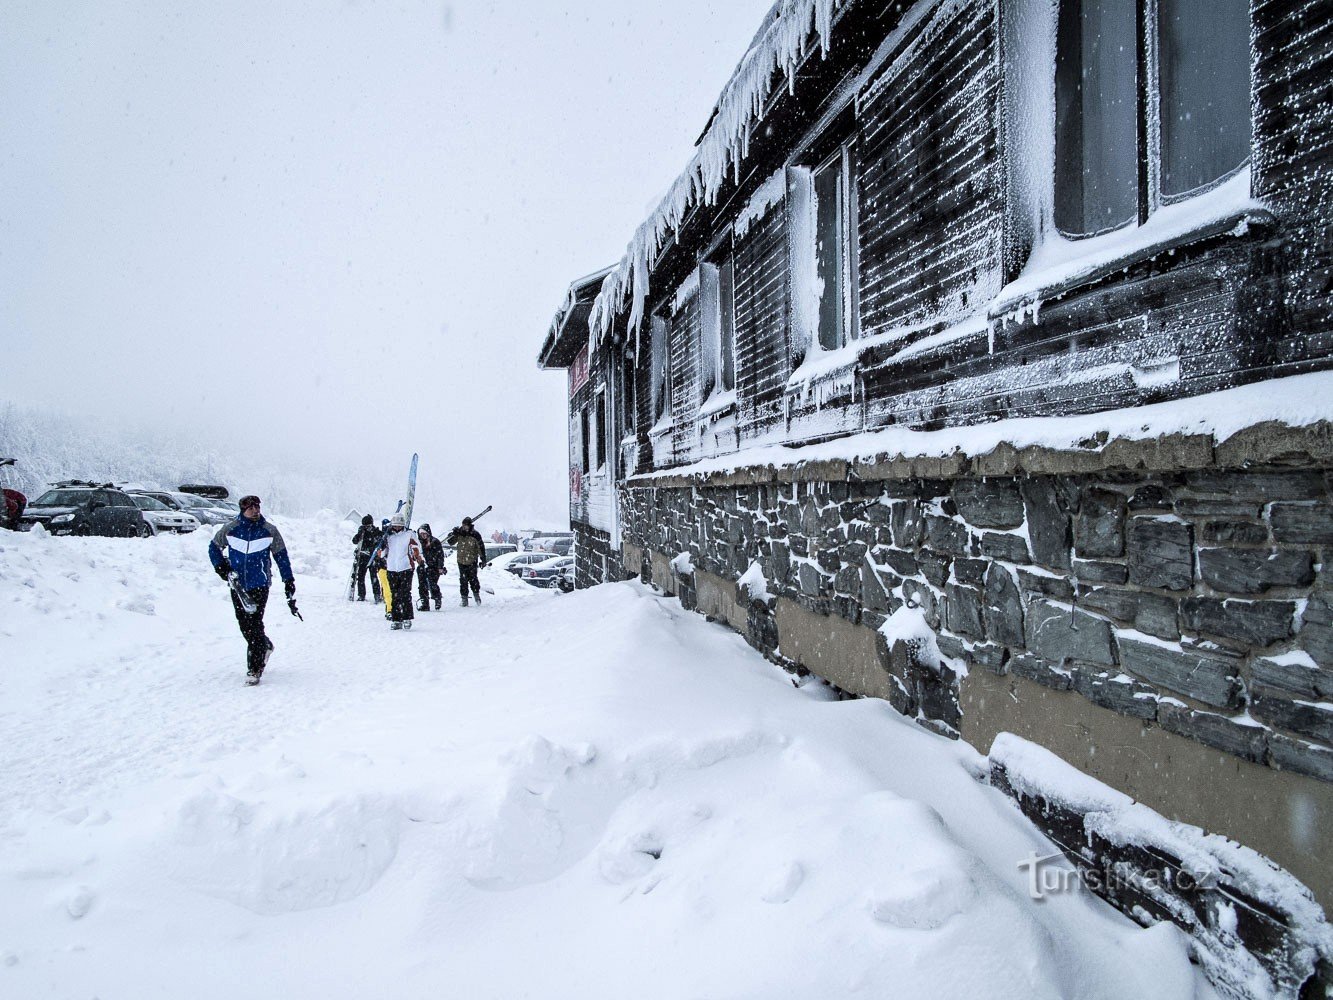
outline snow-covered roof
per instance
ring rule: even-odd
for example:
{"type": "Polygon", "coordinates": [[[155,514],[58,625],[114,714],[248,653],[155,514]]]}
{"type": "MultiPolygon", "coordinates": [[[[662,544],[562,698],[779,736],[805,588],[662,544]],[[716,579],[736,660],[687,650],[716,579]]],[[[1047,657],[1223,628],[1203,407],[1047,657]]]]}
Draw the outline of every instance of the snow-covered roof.
{"type": "Polygon", "coordinates": [[[629,326],[636,329],[642,318],[650,274],[661,250],[693,207],[699,204],[712,204],[730,174],[734,176],[747,154],[752,127],[759,121],[779,74],[793,87],[796,69],[809,52],[811,39],[816,36],[823,51],[827,52],[835,11],[849,7],[856,0],[777,0],[722,92],[693,157],[651,215],[637,229],[621,260],[605,277],[591,310],[589,325],[594,340],[603,337],[626,302],[630,302],[629,326]]]}
{"type": "Polygon", "coordinates": [[[569,365],[586,339],[586,322],[592,306],[593,300],[605,277],[613,268],[608,266],[576,280],[570,284],[565,297],[555,315],[540,352],[538,361],[541,368],[563,368],[569,365]]]}

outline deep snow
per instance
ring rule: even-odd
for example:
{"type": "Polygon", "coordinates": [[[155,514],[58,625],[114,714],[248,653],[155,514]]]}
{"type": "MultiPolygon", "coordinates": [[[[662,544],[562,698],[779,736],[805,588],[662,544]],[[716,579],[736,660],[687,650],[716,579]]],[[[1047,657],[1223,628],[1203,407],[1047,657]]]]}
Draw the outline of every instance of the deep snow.
{"type": "Polygon", "coordinates": [[[1020,861],[1052,850],[1004,796],[977,780],[985,762],[970,748],[924,731],[876,700],[837,701],[816,681],[797,685],[732,634],[634,582],[565,595],[535,591],[501,571],[482,571],[490,593],[481,607],[458,607],[454,572],[445,578],[445,611],[418,614],[413,632],[390,632],[378,607],[343,600],[351,528],[331,520],[279,520],[293,556],[304,624],[275,597],[267,616],[277,649],[260,688],[243,687],[243,649],[223,586],[208,568],[204,535],[135,540],[0,536],[0,997],[545,997],[1186,997],[1210,994],[1170,925],[1143,930],[1082,891],[1030,901],[1020,861]]]}

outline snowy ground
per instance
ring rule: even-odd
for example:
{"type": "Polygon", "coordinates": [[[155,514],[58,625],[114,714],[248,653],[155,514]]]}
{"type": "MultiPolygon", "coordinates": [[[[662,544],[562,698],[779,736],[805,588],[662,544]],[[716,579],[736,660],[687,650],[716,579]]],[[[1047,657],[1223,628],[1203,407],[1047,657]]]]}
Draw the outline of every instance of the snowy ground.
{"type": "Polygon", "coordinates": [[[494,592],[480,608],[459,608],[451,572],[444,612],[420,614],[413,632],[391,632],[376,607],[343,600],[350,530],[333,521],[282,522],[300,584],[301,624],[275,599],[267,614],[277,651],[260,688],[243,687],[243,649],[223,587],[207,566],[204,535],[144,540],[0,537],[0,997],[495,998],[1208,997],[1173,927],[1141,929],[1082,892],[1031,902],[1019,860],[1051,851],[1005,797],[975,780],[983,761],[967,747],[928,734],[874,700],[836,702],[815,682],[799,687],[729,632],[632,583],[565,596],[532,590],[505,573],[483,571],[494,592]]]}

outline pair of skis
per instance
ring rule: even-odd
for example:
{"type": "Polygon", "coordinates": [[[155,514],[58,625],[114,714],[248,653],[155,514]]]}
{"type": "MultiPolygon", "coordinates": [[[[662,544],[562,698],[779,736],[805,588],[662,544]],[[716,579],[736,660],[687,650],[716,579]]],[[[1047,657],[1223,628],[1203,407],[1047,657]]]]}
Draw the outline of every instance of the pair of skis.
{"type": "MultiPolygon", "coordinates": [[[[249,614],[254,614],[257,610],[257,606],[249,592],[242,587],[238,573],[233,570],[228,575],[229,586],[244,611],[249,614]]],[[[302,621],[304,620],[297,606],[295,596],[287,598],[287,604],[292,615],[302,621]]]]}

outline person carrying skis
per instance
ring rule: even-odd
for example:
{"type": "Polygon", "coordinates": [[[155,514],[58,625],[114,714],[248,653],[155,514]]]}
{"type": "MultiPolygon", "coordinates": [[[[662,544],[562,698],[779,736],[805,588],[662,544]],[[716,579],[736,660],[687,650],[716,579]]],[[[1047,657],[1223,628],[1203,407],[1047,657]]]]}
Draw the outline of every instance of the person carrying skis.
{"type": "Polygon", "coordinates": [[[469,587],[477,604],[481,604],[481,596],[478,569],[485,552],[484,540],[474,527],[471,517],[464,517],[461,524],[453,528],[446,540],[448,544],[455,547],[460,580],[461,606],[467,607],[469,603],[469,587]]]}
{"type": "Polygon", "coordinates": [[[388,576],[388,588],[391,595],[391,630],[410,629],[414,615],[411,596],[413,571],[422,561],[419,543],[416,533],[406,529],[404,516],[399,512],[391,518],[387,534],[383,537],[380,547],[384,557],[388,576]]]}
{"type": "Polygon", "coordinates": [[[372,592],[376,602],[382,600],[378,576],[371,569],[371,556],[378,547],[382,534],[381,529],[375,526],[373,517],[367,514],[362,518],[361,525],[352,538],[353,544],[357,546],[355,557],[355,576],[358,601],[366,601],[366,577],[369,571],[372,592]]]}
{"type": "Polygon", "coordinates": [[[440,576],[447,573],[444,550],[441,541],[433,536],[429,523],[423,523],[418,531],[423,561],[417,568],[419,602],[416,610],[426,611],[430,609],[430,599],[434,598],[434,610],[441,610],[442,598],[439,582],[440,576]]]}
{"type": "Polygon", "coordinates": [[[258,684],[274,645],[265,633],[263,618],[271,582],[271,561],[276,561],[288,600],[294,597],[296,586],[285,543],[278,529],[262,517],[260,497],[248,495],[239,500],[240,513],[234,520],[221,526],[209,544],[208,553],[214,569],[221,578],[231,584],[231,596],[239,628],[247,643],[247,685],[258,684]]]}

